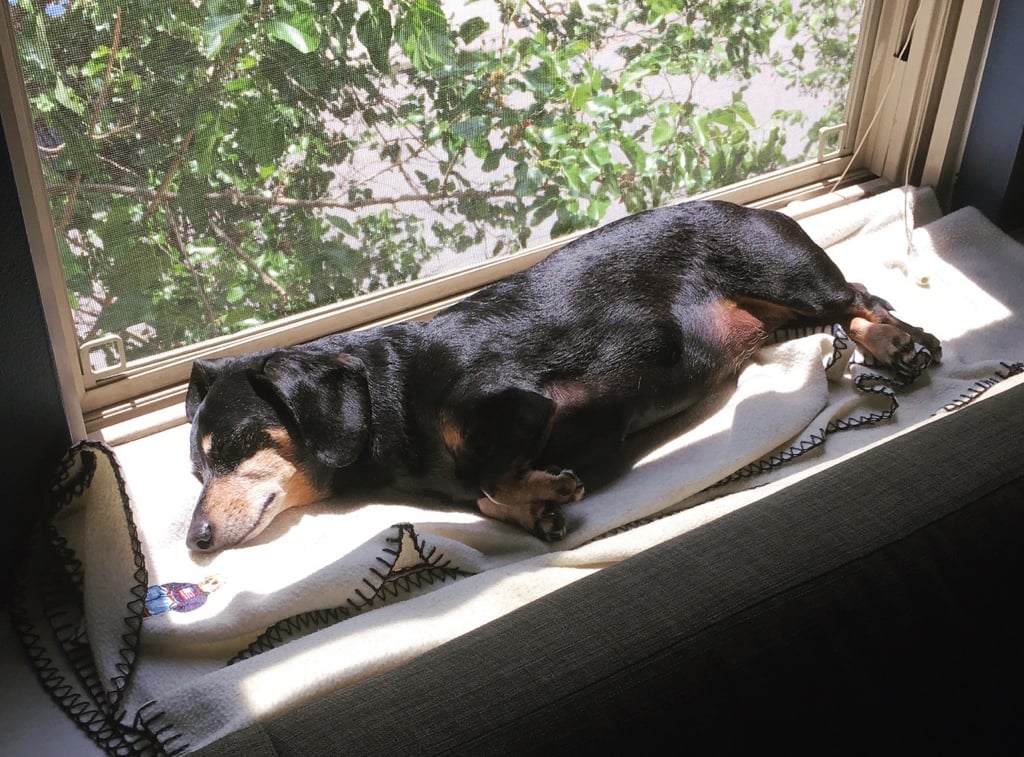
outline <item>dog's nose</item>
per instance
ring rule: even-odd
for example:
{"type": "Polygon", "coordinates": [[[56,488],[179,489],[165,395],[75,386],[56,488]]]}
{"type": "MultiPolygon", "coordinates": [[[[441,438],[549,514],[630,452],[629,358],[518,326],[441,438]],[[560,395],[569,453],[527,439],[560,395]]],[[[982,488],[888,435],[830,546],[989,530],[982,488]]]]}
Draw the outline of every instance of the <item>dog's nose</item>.
{"type": "Polygon", "coordinates": [[[214,534],[212,524],[204,518],[198,517],[193,520],[187,536],[187,545],[189,549],[201,551],[207,551],[213,549],[214,545],[214,534]]]}

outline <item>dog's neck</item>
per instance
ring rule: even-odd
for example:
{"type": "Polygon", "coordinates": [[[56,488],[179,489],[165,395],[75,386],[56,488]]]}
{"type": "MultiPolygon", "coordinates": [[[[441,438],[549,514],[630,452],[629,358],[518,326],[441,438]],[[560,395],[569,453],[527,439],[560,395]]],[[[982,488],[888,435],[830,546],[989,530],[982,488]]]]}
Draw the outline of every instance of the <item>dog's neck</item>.
{"type": "Polygon", "coordinates": [[[407,458],[413,445],[405,395],[412,356],[416,354],[422,325],[419,321],[392,325],[359,333],[358,341],[349,348],[365,364],[370,412],[370,436],[367,451],[368,461],[374,464],[393,465],[407,458]]]}

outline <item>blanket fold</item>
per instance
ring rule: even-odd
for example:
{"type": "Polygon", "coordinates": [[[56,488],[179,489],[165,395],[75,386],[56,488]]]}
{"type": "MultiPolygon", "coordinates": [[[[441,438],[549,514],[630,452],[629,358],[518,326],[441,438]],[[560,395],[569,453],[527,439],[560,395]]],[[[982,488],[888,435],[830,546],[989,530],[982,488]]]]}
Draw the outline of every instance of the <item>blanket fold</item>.
{"type": "Polygon", "coordinates": [[[54,513],[36,540],[15,603],[18,629],[40,678],[68,713],[110,754],[184,753],[268,715],[388,669],[593,572],[740,507],[753,506],[769,491],[976,400],[1024,371],[1020,338],[1024,305],[1024,250],[970,207],[943,217],[931,189],[895,190],[801,221],[848,277],[897,305],[901,317],[938,335],[945,354],[911,384],[881,370],[839,329],[786,332],[758,352],[731,383],[688,415],[635,442],[632,467],[621,479],[566,509],[569,533],[563,542],[547,544],[513,527],[458,508],[420,501],[327,502],[286,512],[250,545],[212,555],[189,553],[183,540],[198,486],[189,473],[187,426],[178,427],[113,449],[94,441],[72,447],[53,485],[54,513]]]}

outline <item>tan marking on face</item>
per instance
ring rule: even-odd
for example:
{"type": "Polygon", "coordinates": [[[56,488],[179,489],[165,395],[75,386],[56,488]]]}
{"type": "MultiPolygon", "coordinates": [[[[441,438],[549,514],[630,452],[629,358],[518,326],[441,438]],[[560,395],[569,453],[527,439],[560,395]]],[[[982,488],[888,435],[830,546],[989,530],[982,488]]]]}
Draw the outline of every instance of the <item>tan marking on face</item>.
{"type": "Polygon", "coordinates": [[[312,480],[302,468],[296,464],[297,454],[294,443],[287,430],[282,427],[267,428],[267,433],[278,446],[278,454],[289,465],[293,471],[286,487],[288,507],[309,504],[324,498],[327,494],[316,487],[312,480]]]}
{"type": "Polygon", "coordinates": [[[324,498],[328,492],[321,490],[304,470],[297,465],[294,447],[285,429],[271,429],[267,431],[279,447],[259,450],[243,462],[230,474],[214,478],[206,485],[203,513],[212,525],[218,542],[228,546],[249,540],[264,529],[279,514],[289,508],[310,504],[324,498]]]}
{"type": "Polygon", "coordinates": [[[294,455],[294,444],[291,437],[285,428],[281,427],[271,427],[266,429],[266,433],[278,446],[283,448],[289,453],[294,455]]]}
{"type": "Polygon", "coordinates": [[[204,454],[208,456],[212,448],[212,434],[208,434],[201,438],[201,448],[204,454]]]}

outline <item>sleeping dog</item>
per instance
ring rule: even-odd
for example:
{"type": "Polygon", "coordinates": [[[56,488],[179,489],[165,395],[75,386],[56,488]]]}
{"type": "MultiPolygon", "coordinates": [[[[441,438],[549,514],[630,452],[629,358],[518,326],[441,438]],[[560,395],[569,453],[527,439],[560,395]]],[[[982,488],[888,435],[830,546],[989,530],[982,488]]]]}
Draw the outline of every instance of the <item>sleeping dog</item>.
{"type": "Polygon", "coordinates": [[[186,401],[194,472],[203,485],[186,540],[190,549],[210,551],[243,543],[262,531],[279,512],[341,493],[389,487],[476,506],[485,515],[519,526],[545,540],[560,540],[566,529],[561,506],[581,499],[585,486],[577,472],[612,468],[628,436],[686,410],[733,374],[779,328],[841,323],[851,338],[895,373],[914,378],[928,363],[915,344],[940,357],[937,338],[892,316],[890,304],[846,280],[835,265],[792,219],[778,213],[709,200],[637,213],[582,236],[533,266],[481,290],[424,322],[408,322],[359,332],[335,334],[299,346],[194,363],[186,401]]]}

